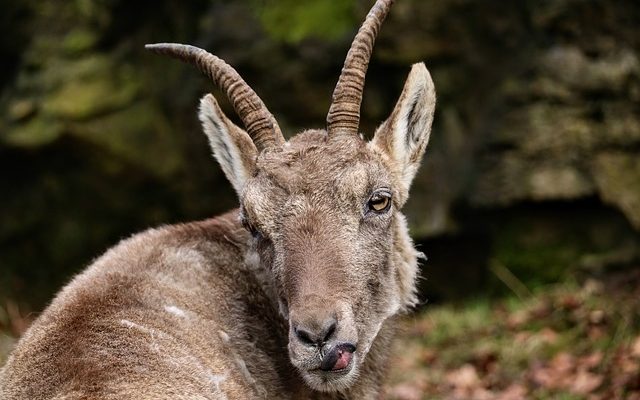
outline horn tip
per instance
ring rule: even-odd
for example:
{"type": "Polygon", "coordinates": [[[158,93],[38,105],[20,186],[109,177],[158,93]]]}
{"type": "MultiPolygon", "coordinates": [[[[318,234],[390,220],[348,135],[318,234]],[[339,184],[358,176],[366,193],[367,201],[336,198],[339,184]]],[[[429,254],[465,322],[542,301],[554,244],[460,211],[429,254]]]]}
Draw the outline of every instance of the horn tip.
{"type": "Polygon", "coordinates": [[[155,43],[151,44],[145,44],[144,47],[145,49],[154,53],[159,53],[168,49],[172,47],[171,44],[167,43],[155,43]]]}
{"type": "Polygon", "coordinates": [[[168,53],[181,52],[192,52],[200,49],[194,47],[194,46],[176,43],[155,43],[151,44],[145,44],[144,48],[152,52],[157,53],[165,53],[170,52],[168,53]]]}
{"type": "Polygon", "coordinates": [[[144,48],[148,50],[152,50],[152,51],[161,47],[163,47],[167,45],[167,43],[153,43],[151,44],[146,44],[145,43],[144,48]]]}

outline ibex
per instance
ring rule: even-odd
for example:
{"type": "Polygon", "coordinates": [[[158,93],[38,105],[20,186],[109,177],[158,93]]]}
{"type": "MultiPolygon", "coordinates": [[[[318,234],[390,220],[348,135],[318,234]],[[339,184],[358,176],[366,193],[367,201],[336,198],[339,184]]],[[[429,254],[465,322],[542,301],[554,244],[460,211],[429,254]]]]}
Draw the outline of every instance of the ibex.
{"type": "Polygon", "coordinates": [[[203,50],[180,44],[153,44],[146,48],[195,64],[227,94],[246,131],[226,117],[211,94],[201,99],[199,116],[216,159],[239,196],[240,208],[210,220],[154,229],[138,234],[111,249],[65,287],[21,339],[0,375],[0,399],[379,399],[398,315],[415,305],[418,252],[414,248],[401,210],[428,142],[435,105],[434,85],[424,64],[414,64],[395,109],[368,142],[359,133],[359,116],[364,82],[374,40],[394,0],[377,0],[353,41],[333,95],[325,130],[306,130],[287,140],[261,100],[230,65],[203,50]]]}

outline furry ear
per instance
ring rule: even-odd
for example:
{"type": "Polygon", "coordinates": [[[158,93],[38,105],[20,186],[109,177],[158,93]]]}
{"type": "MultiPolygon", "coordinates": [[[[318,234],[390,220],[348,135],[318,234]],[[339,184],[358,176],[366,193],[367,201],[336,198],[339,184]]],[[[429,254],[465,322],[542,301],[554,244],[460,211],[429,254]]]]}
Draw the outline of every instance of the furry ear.
{"type": "Polygon", "coordinates": [[[389,157],[399,175],[403,185],[404,199],[406,194],[417,171],[429,140],[434,113],[436,100],[435,88],[429,72],[423,63],[413,65],[400,97],[390,117],[378,128],[372,141],[372,145],[389,157]]]}
{"type": "Polygon", "coordinates": [[[246,180],[251,176],[254,169],[258,152],[256,147],[247,133],[235,124],[223,113],[213,95],[207,94],[200,101],[199,119],[208,138],[214,156],[237,193],[240,197],[246,180]]]}

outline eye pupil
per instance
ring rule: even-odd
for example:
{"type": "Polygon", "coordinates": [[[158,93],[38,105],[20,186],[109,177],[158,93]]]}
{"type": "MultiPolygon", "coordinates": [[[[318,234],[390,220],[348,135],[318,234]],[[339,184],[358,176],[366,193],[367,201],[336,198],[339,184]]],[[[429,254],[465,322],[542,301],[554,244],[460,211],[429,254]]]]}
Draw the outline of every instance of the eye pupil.
{"type": "Polygon", "coordinates": [[[369,202],[369,206],[372,210],[377,212],[381,212],[385,210],[389,207],[390,203],[390,198],[385,196],[379,196],[372,198],[369,202]]]}

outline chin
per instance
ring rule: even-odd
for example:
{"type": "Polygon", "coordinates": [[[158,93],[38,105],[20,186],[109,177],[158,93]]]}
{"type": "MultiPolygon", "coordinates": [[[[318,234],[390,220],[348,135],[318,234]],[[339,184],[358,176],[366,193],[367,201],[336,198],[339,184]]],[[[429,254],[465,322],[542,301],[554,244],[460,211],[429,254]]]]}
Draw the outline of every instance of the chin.
{"type": "Polygon", "coordinates": [[[356,356],[353,357],[349,366],[341,370],[335,371],[323,371],[319,369],[303,371],[300,372],[308,386],[317,391],[326,392],[337,392],[346,390],[354,383],[358,375],[358,368],[356,356]]]}

